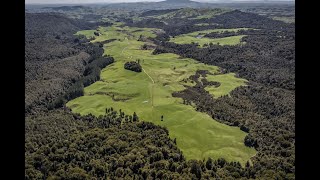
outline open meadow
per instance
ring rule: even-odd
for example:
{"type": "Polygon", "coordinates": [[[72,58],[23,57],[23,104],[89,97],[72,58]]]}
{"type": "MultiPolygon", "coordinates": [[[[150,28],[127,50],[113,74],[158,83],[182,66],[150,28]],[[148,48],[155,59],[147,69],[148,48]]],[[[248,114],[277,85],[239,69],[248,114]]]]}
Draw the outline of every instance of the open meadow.
{"type": "Polygon", "coordinates": [[[246,30],[249,28],[237,28],[235,29],[216,29],[210,30],[198,31],[186,34],[184,34],[174,37],[171,38],[170,41],[178,44],[185,44],[198,43],[201,47],[205,44],[210,44],[208,43],[223,45],[235,45],[240,43],[242,38],[246,35],[240,35],[227,37],[221,38],[208,38],[203,36],[205,35],[213,32],[217,32],[221,33],[227,31],[231,31],[236,32],[240,30],[246,30]]]}

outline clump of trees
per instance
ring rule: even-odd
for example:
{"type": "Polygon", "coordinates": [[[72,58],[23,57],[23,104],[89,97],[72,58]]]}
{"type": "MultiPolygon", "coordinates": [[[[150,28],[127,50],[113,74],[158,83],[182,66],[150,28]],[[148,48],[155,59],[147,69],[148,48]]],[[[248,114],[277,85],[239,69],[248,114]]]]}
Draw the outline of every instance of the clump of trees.
{"type": "Polygon", "coordinates": [[[138,62],[132,61],[128,62],[127,61],[124,65],[124,68],[128,70],[130,70],[136,72],[140,72],[142,71],[142,67],[141,66],[138,62]]]}
{"type": "Polygon", "coordinates": [[[151,50],[156,48],[156,46],[148,44],[145,44],[141,46],[141,50],[151,50]]]}
{"type": "Polygon", "coordinates": [[[96,36],[100,36],[100,33],[95,31],[94,34],[96,36]]]}
{"type": "Polygon", "coordinates": [[[85,70],[83,75],[85,76],[79,81],[83,81],[82,82],[85,87],[91,84],[100,79],[100,77],[101,69],[105,68],[108,65],[113,63],[114,62],[114,58],[109,56],[103,56],[105,57],[100,57],[96,59],[86,66],[85,70]]]}

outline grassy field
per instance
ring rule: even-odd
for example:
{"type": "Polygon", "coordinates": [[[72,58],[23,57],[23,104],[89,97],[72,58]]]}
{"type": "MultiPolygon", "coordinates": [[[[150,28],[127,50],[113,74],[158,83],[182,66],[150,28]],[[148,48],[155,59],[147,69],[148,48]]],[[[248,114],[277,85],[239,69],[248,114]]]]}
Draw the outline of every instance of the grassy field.
{"type": "Polygon", "coordinates": [[[241,35],[228,37],[222,38],[211,38],[201,37],[204,36],[204,35],[212,32],[216,32],[233,31],[246,30],[249,28],[238,28],[234,29],[216,29],[210,30],[198,31],[186,34],[183,34],[170,39],[170,42],[173,42],[179,44],[188,44],[193,43],[191,42],[198,43],[201,47],[205,44],[213,43],[213,44],[228,45],[235,45],[240,43],[241,38],[245,36],[246,35],[241,35]]]}
{"type": "Polygon", "coordinates": [[[272,17],[272,19],[282,21],[286,23],[295,23],[295,17],[291,16],[293,17],[288,17],[274,16],[276,17],[272,17]]]}
{"type": "MultiPolygon", "coordinates": [[[[149,36],[154,36],[153,29],[143,28],[145,29],[112,26],[114,27],[100,28],[101,36],[97,37],[94,41],[103,41],[109,39],[119,39],[110,43],[104,45],[105,53],[111,55],[115,58],[115,63],[103,69],[101,75],[101,80],[85,88],[85,95],[68,102],[67,106],[71,108],[73,112],[79,113],[83,115],[91,113],[98,116],[105,113],[106,107],[112,107],[117,110],[120,109],[127,114],[132,114],[136,112],[141,120],[145,121],[149,121],[168,128],[170,138],[176,138],[178,147],[182,150],[187,159],[201,159],[210,157],[215,158],[222,157],[229,161],[239,161],[242,165],[257,152],[254,149],[246,147],[243,142],[246,134],[237,127],[233,127],[225,125],[214,120],[207,114],[195,111],[193,107],[182,103],[182,99],[172,97],[172,92],[183,90],[184,88],[182,80],[190,76],[195,74],[196,70],[207,70],[213,73],[218,72],[218,67],[206,65],[198,62],[192,59],[182,59],[177,55],[169,53],[156,55],[152,55],[152,50],[141,50],[140,47],[145,43],[137,40],[140,35],[149,36]],[[143,69],[143,72],[138,73],[124,69],[124,62],[140,59],[140,63],[143,69]],[[162,115],[164,116],[163,121],[160,120],[162,115]]],[[[229,94],[232,89],[245,84],[245,80],[234,77],[234,74],[229,74],[213,75],[207,76],[212,80],[221,82],[221,86],[217,88],[212,88],[208,90],[216,97],[223,95],[229,94]]],[[[88,37],[93,36],[93,31],[85,31],[77,32],[88,37]]]]}
{"type": "Polygon", "coordinates": [[[198,26],[209,26],[211,24],[207,23],[199,23],[194,25],[198,26]]]}
{"type": "Polygon", "coordinates": [[[227,73],[229,74],[215,75],[210,75],[208,74],[206,78],[209,81],[213,81],[220,82],[221,84],[220,86],[216,88],[211,86],[206,87],[205,90],[206,90],[216,98],[220,97],[221,96],[226,95],[226,92],[230,92],[236,88],[237,87],[245,85],[245,84],[247,81],[247,80],[239,78],[236,78],[234,73],[227,73]]]}
{"type": "Polygon", "coordinates": [[[184,9],[179,9],[179,10],[164,14],[160,15],[152,16],[150,16],[159,19],[166,19],[179,18],[198,19],[211,18],[218,15],[222,14],[229,11],[230,10],[224,9],[198,9],[186,8],[182,8],[184,9]]]}

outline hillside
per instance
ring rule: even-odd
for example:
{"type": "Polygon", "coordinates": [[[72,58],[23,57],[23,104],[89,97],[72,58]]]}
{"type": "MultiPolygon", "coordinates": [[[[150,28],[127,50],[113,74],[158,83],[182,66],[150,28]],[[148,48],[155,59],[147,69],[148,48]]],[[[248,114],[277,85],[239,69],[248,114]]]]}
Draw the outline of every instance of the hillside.
{"type": "Polygon", "coordinates": [[[109,8],[113,9],[118,8],[126,10],[132,10],[136,11],[143,10],[148,10],[152,9],[153,10],[168,9],[187,8],[185,7],[194,8],[200,8],[211,7],[213,6],[207,3],[201,3],[193,1],[185,0],[165,0],[167,1],[153,2],[147,2],[127,3],[118,3],[114,4],[106,5],[107,8],[109,8]]]}
{"type": "MultiPolygon", "coordinates": [[[[167,11],[160,10],[156,11],[156,10],[151,11],[152,14],[152,12],[157,15],[156,16],[157,19],[163,19],[182,18],[199,19],[208,18],[212,18],[213,16],[221,14],[230,11],[226,9],[217,9],[219,8],[213,9],[200,9],[186,8],[182,8],[182,9],[171,11],[167,13],[165,12],[167,11]]],[[[147,16],[150,11],[148,11],[143,13],[143,16],[147,16]]]]}
{"type": "Polygon", "coordinates": [[[28,113],[46,109],[49,103],[64,92],[67,88],[71,86],[73,82],[82,76],[86,64],[95,56],[95,52],[99,52],[98,47],[91,45],[83,45],[88,41],[83,39],[81,40],[73,34],[81,29],[93,28],[97,25],[82,21],[70,19],[62,15],[57,14],[45,13],[34,14],[26,13],[25,20],[25,81],[26,85],[25,94],[25,106],[28,113]]]}

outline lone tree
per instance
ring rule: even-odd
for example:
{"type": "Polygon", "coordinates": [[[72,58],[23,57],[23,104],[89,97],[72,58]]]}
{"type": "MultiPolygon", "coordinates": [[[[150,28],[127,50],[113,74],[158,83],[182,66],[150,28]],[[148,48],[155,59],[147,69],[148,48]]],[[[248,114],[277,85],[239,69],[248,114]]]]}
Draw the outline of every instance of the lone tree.
{"type": "Polygon", "coordinates": [[[201,179],[201,168],[197,161],[192,161],[191,164],[192,162],[190,171],[193,175],[194,173],[198,179],[201,179]]]}
{"type": "Polygon", "coordinates": [[[163,121],[163,115],[161,115],[161,121],[163,121]]]}
{"type": "Polygon", "coordinates": [[[133,122],[138,121],[139,121],[139,119],[136,113],[134,111],[133,115],[133,119],[132,117],[133,122]]]}
{"type": "Polygon", "coordinates": [[[245,167],[248,168],[250,167],[250,165],[249,161],[247,161],[245,167]]]}
{"type": "Polygon", "coordinates": [[[128,62],[127,61],[124,65],[124,68],[128,70],[130,70],[136,72],[141,72],[142,70],[142,68],[140,64],[136,62],[132,61],[128,62]]]}
{"type": "Polygon", "coordinates": [[[147,50],[148,47],[147,44],[145,44],[140,48],[143,50],[147,50]]]}
{"type": "Polygon", "coordinates": [[[213,160],[209,157],[207,161],[206,162],[206,168],[209,170],[211,170],[213,166],[213,160]]]}
{"type": "Polygon", "coordinates": [[[96,36],[97,36],[101,35],[97,32],[94,32],[95,37],[96,36]]]}

